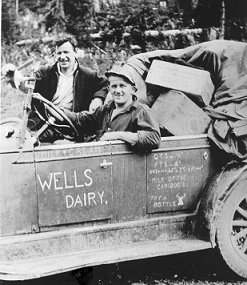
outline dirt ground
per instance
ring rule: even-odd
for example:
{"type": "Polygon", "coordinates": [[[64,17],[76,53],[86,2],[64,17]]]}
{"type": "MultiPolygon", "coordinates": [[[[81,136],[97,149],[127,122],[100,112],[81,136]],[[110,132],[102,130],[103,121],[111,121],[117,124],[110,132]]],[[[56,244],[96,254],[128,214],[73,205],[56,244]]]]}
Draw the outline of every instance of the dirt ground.
{"type": "MultiPolygon", "coordinates": [[[[103,265],[94,267],[92,273],[90,270],[85,281],[80,284],[87,285],[171,285],[204,285],[247,285],[247,280],[244,280],[237,276],[228,269],[217,254],[212,250],[206,250],[190,253],[185,253],[176,255],[126,262],[115,264],[103,265]]],[[[20,281],[10,282],[2,281],[1,285],[74,285],[78,284],[76,280],[70,272],[48,277],[26,281],[20,281]]]]}

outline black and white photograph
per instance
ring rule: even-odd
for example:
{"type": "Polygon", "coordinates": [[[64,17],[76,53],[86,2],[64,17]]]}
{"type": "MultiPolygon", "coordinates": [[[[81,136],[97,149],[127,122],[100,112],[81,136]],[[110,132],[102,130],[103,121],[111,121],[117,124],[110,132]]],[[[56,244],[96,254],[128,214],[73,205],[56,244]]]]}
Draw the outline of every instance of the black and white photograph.
{"type": "Polygon", "coordinates": [[[247,285],[247,0],[1,0],[1,7],[0,186],[0,285],[247,285]]]}

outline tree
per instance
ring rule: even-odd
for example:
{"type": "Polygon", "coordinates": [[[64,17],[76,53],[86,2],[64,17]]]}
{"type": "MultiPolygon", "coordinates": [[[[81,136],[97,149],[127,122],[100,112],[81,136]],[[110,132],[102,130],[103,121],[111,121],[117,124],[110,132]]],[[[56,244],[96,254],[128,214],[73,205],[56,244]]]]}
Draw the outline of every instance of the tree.
{"type": "Polygon", "coordinates": [[[89,38],[91,22],[93,11],[92,1],[88,0],[66,0],[63,5],[64,9],[65,19],[66,31],[71,34],[75,35],[80,45],[87,45],[88,40],[89,38]]]}
{"type": "Polygon", "coordinates": [[[197,25],[202,28],[215,27],[219,27],[220,25],[221,16],[222,0],[199,0],[196,6],[192,11],[192,16],[195,20],[197,25]]]}
{"type": "Polygon", "coordinates": [[[9,44],[15,40],[17,37],[18,39],[19,31],[17,22],[15,6],[16,4],[15,0],[2,0],[2,18],[1,41],[6,43],[9,44]]]}

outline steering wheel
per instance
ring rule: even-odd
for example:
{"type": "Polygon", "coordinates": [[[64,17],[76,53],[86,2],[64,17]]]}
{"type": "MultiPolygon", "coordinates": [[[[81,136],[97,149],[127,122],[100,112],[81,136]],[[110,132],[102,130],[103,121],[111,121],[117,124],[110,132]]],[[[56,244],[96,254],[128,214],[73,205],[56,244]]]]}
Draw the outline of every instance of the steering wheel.
{"type": "Polygon", "coordinates": [[[34,110],[40,119],[44,122],[45,122],[46,127],[51,126],[60,134],[66,139],[70,140],[74,140],[78,138],[79,134],[74,125],[71,121],[65,114],[62,110],[57,107],[51,102],[38,93],[33,93],[32,100],[32,105],[34,109],[34,110]]]}

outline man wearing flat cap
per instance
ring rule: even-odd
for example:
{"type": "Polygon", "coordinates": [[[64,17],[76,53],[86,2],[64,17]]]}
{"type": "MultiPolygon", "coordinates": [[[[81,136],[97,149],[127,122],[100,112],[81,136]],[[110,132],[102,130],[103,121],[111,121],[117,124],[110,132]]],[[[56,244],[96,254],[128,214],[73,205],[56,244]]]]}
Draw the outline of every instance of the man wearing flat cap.
{"type": "Polygon", "coordinates": [[[113,100],[104,105],[99,107],[92,113],[85,111],[76,113],[65,110],[65,113],[71,121],[72,121],[79,132],[90,133],[94,131],[96,135],[96,140],[121,140],[126,142],[134,149],[141,151],[149,151],[159,147],[160,141],[160,133],[159,126],[154,115],[148,106],[138,101],[135,95],[136,90],[135,83],[132,77],[125,68],[126,67],[117,65],[105,74],[109,80],[109,91],[111,94],[113,100]]]}

